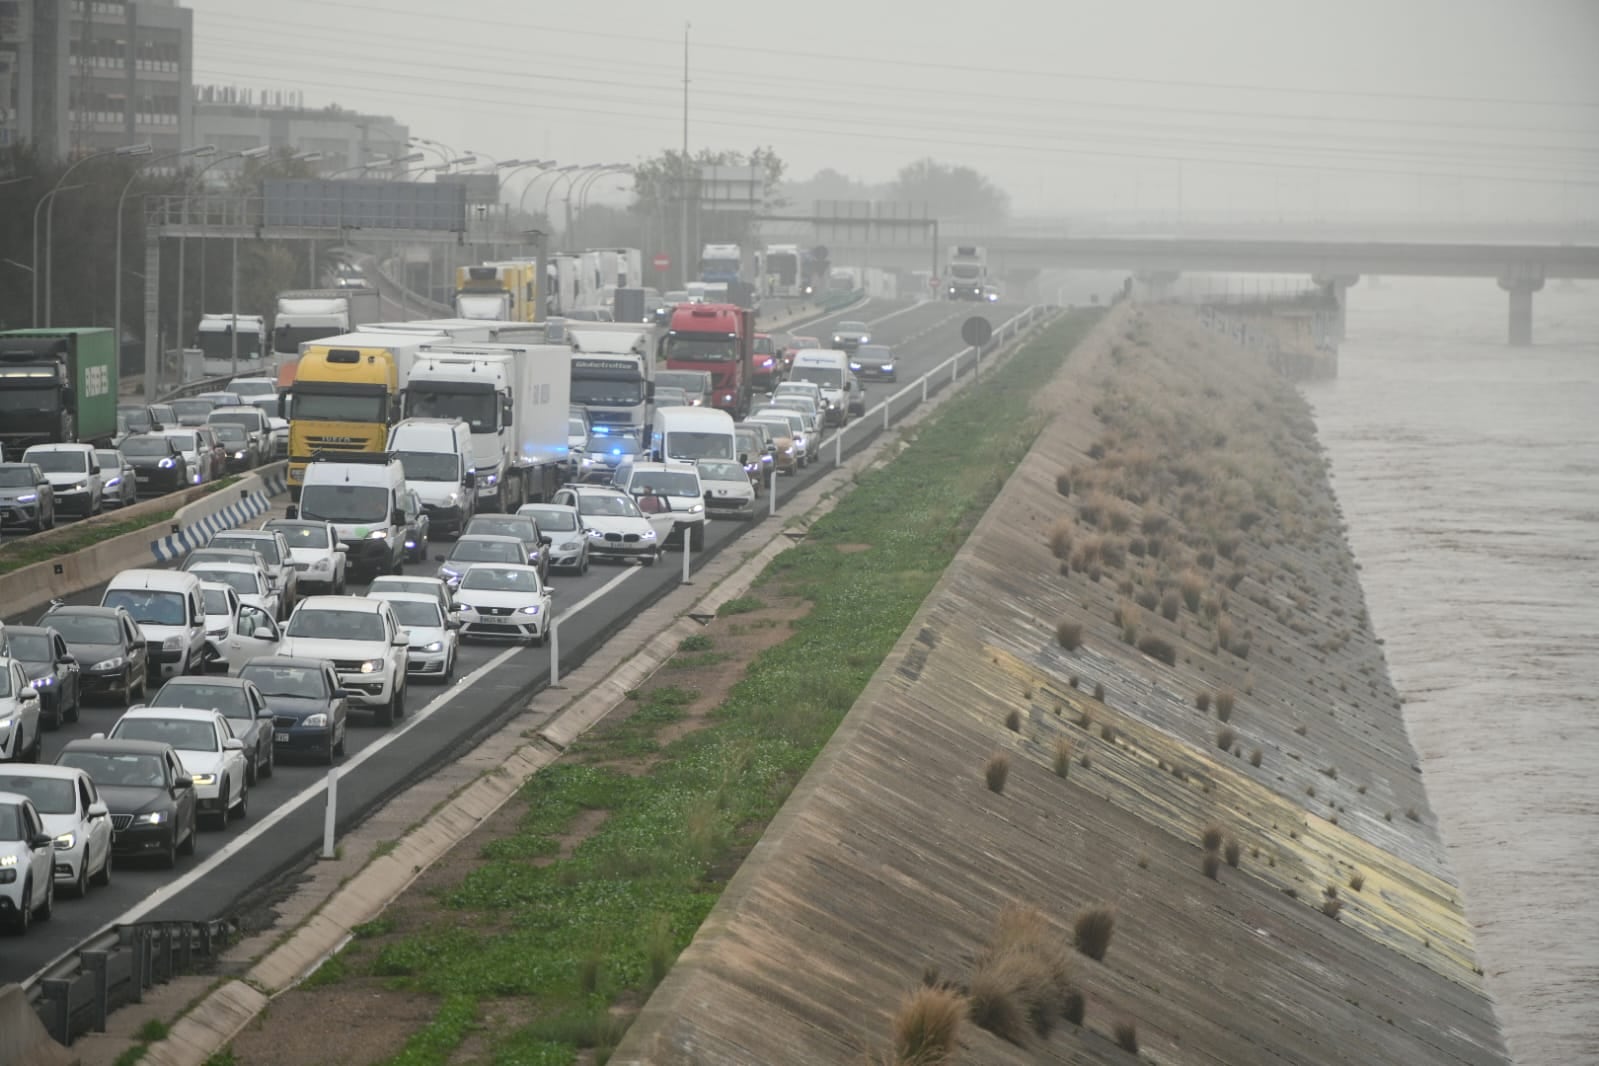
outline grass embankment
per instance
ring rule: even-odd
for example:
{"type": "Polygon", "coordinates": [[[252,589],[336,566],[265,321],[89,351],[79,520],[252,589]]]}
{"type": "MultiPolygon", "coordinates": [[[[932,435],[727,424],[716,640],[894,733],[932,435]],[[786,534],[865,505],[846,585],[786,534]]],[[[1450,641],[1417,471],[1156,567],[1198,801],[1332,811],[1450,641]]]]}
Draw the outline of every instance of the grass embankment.
{"type": "MultiPolygon", "coordinates": [[[[363,931],[347,951],[326,964],[322,980],[379,979],[396,991],[437,997],[433,1016],[389,1062],[411,1066],[445,1063],[469,1033],[496,1064],[566,1064],[588,1047],[602,1064],[641,1005],[712,908],[726,880],[822,748],[1043,424],[1029,406],[1091,319],[1070,318],[1018,352],[1005,367],[922,426],[897,459],[860,477],[857,488],[764,572],[750,595],[723,606],[723,616],[751,615],[773,598],[806,605],[787,638],[758,655],[722,702],[689,732],[682,729],[695,673],[668,665],[652,687],[635,693],[630,713],[601,727],[524,789],[529,811],[516,831],[487,845],[480,865],[439,896],[424,923],[399,934],[385,917],[363,931]],[[516,1024],[505,1026],[499,1005],[511,997],[523,1006],[516,1024]]],[[[689,638],[678,658],[695,660],[711,654],[712,640],[689,638]]]]}

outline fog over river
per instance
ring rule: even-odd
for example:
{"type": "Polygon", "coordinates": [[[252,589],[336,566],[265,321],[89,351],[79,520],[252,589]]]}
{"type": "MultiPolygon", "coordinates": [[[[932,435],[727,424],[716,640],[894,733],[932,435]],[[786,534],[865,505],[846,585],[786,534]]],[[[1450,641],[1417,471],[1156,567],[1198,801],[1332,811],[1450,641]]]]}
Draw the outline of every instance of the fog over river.
{"type": "Polygon", "coordinates": [[[1454,867],[1464,887],[1481,961],[1518,1066],[1565,1066],[1599,1062],[1599,285],[1551,282],[1535,297],[1533,349],[1506,347],[1506,297],[1491,280],[1365,280],[1352,289],[1339,380],[1307,388],[1332,465],[1374,625],[1382,638],[1454,867]]]}

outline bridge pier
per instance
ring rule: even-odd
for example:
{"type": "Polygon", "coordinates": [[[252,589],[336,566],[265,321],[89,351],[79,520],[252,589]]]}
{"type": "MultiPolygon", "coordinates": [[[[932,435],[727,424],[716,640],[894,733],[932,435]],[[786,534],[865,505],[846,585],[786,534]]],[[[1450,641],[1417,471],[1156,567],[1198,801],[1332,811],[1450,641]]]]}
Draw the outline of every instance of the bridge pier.
{"type": "Polygon", "coordinates": [[[1312,282],[1319,287],[1328,299],[1333,311],[1333,326],[1331,340],[1334,344],[1340,343],[1345,339],[1346,325],[1347,291],[1361,280],[1359,275],[1312,275],[1312,282]]]}
{"type": "Polygon", "coordinates": [[[1513,347],[1529,347],[1532,343],[1532,318],[1533,294],[1544,287],[1544,278],[1539,274],[1514,269],[1498,279],[1499,287],[1508,293],[1509,299],[1508,332],[1508,344],[1513,347]]]}

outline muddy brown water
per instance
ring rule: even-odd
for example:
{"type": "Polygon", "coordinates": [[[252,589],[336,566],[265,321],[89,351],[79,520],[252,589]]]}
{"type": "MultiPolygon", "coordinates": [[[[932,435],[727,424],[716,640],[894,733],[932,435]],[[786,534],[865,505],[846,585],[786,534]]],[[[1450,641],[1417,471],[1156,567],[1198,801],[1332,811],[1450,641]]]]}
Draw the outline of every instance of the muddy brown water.
{"type": "Polygon", "coordinates": [[[1338,381],[1309,387],[1377,634],[1382,637],[1444,835],[1512,1056],[1519,1066],[1567,1066],[1599,1062],[1599,285],[1550,283],[1535,297],[1535,348],[1505,347],[1505,296],[1489,281],[1364,280],[1352,292],[1338,381]]]}

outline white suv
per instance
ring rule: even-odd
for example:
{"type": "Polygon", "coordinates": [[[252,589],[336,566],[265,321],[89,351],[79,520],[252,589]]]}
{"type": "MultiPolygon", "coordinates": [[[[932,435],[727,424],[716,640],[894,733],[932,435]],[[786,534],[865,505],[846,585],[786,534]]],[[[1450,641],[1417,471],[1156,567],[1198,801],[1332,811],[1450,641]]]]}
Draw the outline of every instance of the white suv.
{"type": "Polygon", "coordinates": [[[50,918],[54,900],[54,838],[45,828],[42,818],[28,797],[10,792],[0,792],[0,914],[18,934],[25,933],[35,917],[50,918]]]}
{"type": "Polygon", "coordinates": [[[331,660],[343,688],[348,692],[350,707],[372,709],[381,723],[388,724],[403,716],[410,634],[400,626],[389,603],[381,600],[342,596],[311,596],[300,601],[288,623],[279,654],[286,656],[331,660]]]}
{"type": "Polygon", "coordinates": [[[670,514],[671,524],[662,528],[663,535],[681,542],[685,537],[694,551],[702,550],[705,542],[706,512],[703,487],[697,466],[686,462],[623,462],[612,479],[614,486],[634,497],[641,509],[654,526],[657,516],[670,514]]]}
{"type": "Polygon", "coordinates": [[[87,444],[60,443],[31,446],[24,452],[21,461],[37,464],[51,485],[56,514],[72,513],[87,516],[101,513],[103,506],[103,476],[93,446],[87,444]]]}

